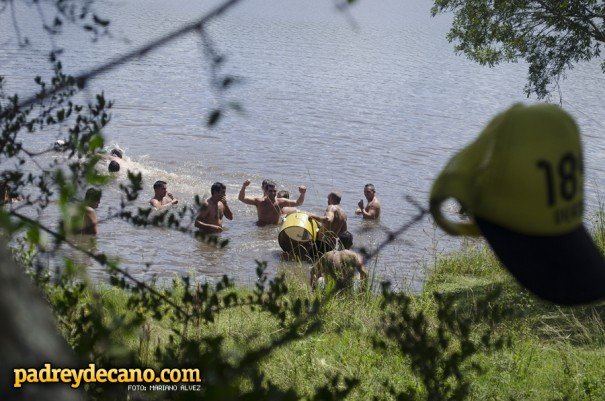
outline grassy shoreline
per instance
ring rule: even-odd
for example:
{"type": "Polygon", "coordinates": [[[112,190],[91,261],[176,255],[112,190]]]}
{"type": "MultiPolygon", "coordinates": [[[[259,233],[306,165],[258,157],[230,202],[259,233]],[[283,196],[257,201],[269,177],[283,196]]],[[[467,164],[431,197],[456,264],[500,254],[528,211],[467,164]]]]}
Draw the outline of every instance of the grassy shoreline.
{"type": "Polygon", "coordinates": [[[489,286],[502,285],[503,292],[496,302],[513,308],[515,312],[513,319],[502,322],[500,329],[512,337],[512,346],[508,349],[484,356],[481,362],[486,371],[474,384],[471,399],[566,400],[605,400],[605,382],[602,372],[605,365],[605,307],[604,303],[579,307],[560,307],[540,300],[531,295],[516,282],[497,261],[490,250],[485,247],[472,247],[463,252],[445,257],[438,265],[438,269],[429,276],[424,292],[439,291],[453,293],[457,292],[466,297],[473,297],[489,286]]]}
{"type": "MultiPolygon", "coordinates": [[[[510,339],[510,346],[493,352],[479,352],[467,362],[479,364],[483,372],[478,373],[466,367],[462,370],[468,376],[471,400],[600,400],[605,399],[605,305],[565,308],[540,301],[521,288],[502,267],[486,247],[475,244],[462,251],[439,258],[429,274],[423,292],[409,296],[413,310],[428,317],[430,324],[436,325],[435,293],[454,299],[455,312],[465,319],[471,319],[474,329],[486,331],[486,325],[476,313],[477,299],[494,288],[502,287],[501,295],[489,306],[506,308],[514,312],[495,326],[494,333],[510,339]]],[[[421,400],[425,391],[418,378],[411,370],[409,357],[403,354],[391,340],[383,350],[373,346],[385,327],[386,310],[381,305],[381,294],[365,293],[359,295],[339,294],[328,300],[319,311],[321,329],[317,332],[278,348],[265,358],[260,366],[265,378],[283,389],[293,388],[301,395],[309,396],[335,374],[345,377],[357,377],[360,381],[347,398],[351,400],[392,399],[385,391],[387,382],[399,391],[408,388],[415,389],[421,400]]],[[[275,335],[284,329],[267,313],[238,306],[220,313],[214,323],[199,325],[197,333],[223,335],[226,339],[221,350],[227,359],[236,362],[248,351],[267,345],[275,335]]],[[[137,350],[141,363],[154,365],[153,348],[169,340],[170,328],[167,322],[149,319],[144,330],[121,340],[127,347],[137,350]]],[[[114,314],[128,313],[125,292],[112,288],[101,288],[102,304],[109,305],[114,314]]],[[[287,276],[289,291],[286,297],[291,299],[315,297],[300,273],[287,276]]],[[[249,288],[235,288],[235,292],[243,297],[252,292],[249,288]]],[[[241,388],[248,389],[251,384],[242,379],[241,388]]]]}

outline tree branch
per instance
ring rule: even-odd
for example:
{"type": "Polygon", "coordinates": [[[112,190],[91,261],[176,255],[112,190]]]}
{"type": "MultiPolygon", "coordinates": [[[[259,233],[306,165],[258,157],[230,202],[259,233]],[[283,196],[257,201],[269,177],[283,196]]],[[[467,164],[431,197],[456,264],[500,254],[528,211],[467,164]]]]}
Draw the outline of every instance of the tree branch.
{"type": "MultiPolygon", "coordinates": [[[[63,235],[56,232],[41,224],[37,221],[33,220],[28,217],[18,213],[11,211],[10,214],[30,224],[35,226],[74,249],[90,257],[98,263],[103,266],[107,265],[107,260],[104,254],[99,255],[80,247],[72,242],[63,235]]],[[[144,288],[152,294],[161,299],[170,305],[176,310],[188,318],[192,317],[188,313],[170,299],[159,292],[152,287],[141,281],[136,279],[126,271],[116,266],[112,266],[114,270],[137,285],[140,288],[144,288]]]]}
{"type": "MultiPolygon", "coordinates": [[[[206,24],[213,19],[221,15],[242,0],[228,0],[211,11],[196,21],[186,25],[172,32],[137,49],[107,62],[87,72],[74,76],[75,81],[80,88],[84,87],[86,83],[94,78],[110,71],[136,58],[142,57],[148,53],[169,43],[192,31],[199,30],[206,24]]],[[[27,107],[52,95],[58,92],[69,85],[66,81],[56,86],[42,95],[39,94],[31,96],[18,103],[18,108],[27,107]]],[[[4,112],[0,114],[0,119],[5,118],[8,112],[4,112]]]]}

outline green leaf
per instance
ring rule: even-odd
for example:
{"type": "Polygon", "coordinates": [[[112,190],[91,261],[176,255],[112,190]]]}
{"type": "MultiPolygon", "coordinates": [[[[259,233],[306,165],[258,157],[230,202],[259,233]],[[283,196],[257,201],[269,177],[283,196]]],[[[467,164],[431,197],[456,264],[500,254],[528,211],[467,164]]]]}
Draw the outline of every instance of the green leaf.
{"type": "Polygon", "coordinates": [[[40,231],[38,227],[34,226],[31,226],[27,231],[26,236],[29,242],[36,245],[40,243],[40,231]]]}
{"type": "Polygon", "coordinates": [[[90,138],[89,143],[89,147],[91,151],[94,151],[103,147],[104,143],[104,139],[102,135],[100,134],[95,134],[90,138]]]}

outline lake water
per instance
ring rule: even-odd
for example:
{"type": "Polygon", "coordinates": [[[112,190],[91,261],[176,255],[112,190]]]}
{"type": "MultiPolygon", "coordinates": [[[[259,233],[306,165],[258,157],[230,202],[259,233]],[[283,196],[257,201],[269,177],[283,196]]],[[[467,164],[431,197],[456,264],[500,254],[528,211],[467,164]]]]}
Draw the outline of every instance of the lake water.
{"type": "MultiPolygon", "coordinates": [[[[187,272],[212,281],[225,273],[246,284],[255,280],[255,260],[267,260],[270,274],[296,264],[281,261],[277,239],[278,227],[256,228],[256,210],[236,200],[243,180],[251,179],[248,195],[261,195],[260,182],[270,177],[296,197],[298,184],[308,186],[304,209],[322,214],[329,191],[340,190],[356,247],[374,248],[416,214],[415,207],[404,200],[407,194],[426,206],[431,182],[454,152],[472,140],[493,116],[518,101],[530,102],[523,93],[527,67],[522,64],[509,64],[490,69],[457,56],[445,38],[452,16],[430,17],[430,0],[361,0],[347,15],[337,11],[333,2],[316,0],[247,0],[207,27],[216,49],[227,57],[219,72],[240,77],[240,83],[225,93],[217,95],[209,84],[210,69],[198,34],[192,34],[92,81],[84,97],[102,90],[115,104],[110,125],[105,132],[109,142],[124,149],[133,166],[143,172],[146,191],[141,207],[152,195],[151,183],[160,178],[169,182],[169,190],[184,203],[191,203],[195,194],[207,195],[214,180],[227,184],[227,196],[236,219],[226,222],[222,237],[231,240],[228,248],[217,250],[185,235],[161,229],[138,229],[116,220],[102,222],[95,249],[119,256],[123,265],[138,278],[170,278],[187,272]],[[379,225],[364,223],[353,212],[367,182],[373,183],[384,208],[379,225]],[[239,101],[246,113],[230,113],[213,129],[205,127],[208,113],[221,102],[239,101]]],[[[100,15],[110,18],[113,36],[93,45],[70,29],[56,43],[67,48],[63,58],[66,72],[77,74],[202,16],[212,3],[193,1],[136,0],[98,4],[100,15]]],[[[587,218],[595,208],[598,188],[605,188],[605,78],[596,62],[578,66],[561,85],[563,105],[578,121],[584,136],[587,179],[587,218]]],[[[459,248],[461,241],[445,236],[427,217],[383,250],[370,264],[376,275],[406,288],[419,288],[436,255],[459,248]]],[[[37,28],[40,24],[35,9],[17,9],[20,34],[29,36],[32,46],[19,50],[9,12],[0,15],[0,74],[7,78],[6,92],[34,90],[33,75],[48,76],[49,65],[44,59],[51,43],[37,28]]],[[[115,185],[106,189],[98,214],[101,220],[118,201],[115,185]]],[[[41,133],[27,138],[30,147],[42,148],[55,140],[56,133],[41,133]]],[[[90,268],[95,277],[103,276],[98,266],[90,268]]],[[[43,218],[53,221],[52,209],[43,218]]]]}

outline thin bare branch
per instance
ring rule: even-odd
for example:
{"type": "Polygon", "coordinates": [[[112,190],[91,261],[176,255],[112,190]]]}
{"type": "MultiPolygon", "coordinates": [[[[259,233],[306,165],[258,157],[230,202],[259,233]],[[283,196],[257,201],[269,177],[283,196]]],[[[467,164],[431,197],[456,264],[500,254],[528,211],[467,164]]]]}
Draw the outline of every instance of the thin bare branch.
{"type": "Polygon", "coordinates": [[[16,17],[15,7],[14,2],[14,0],[8,0],[9,4],[10,2],[11,17],[13,24],[14,29],[17,36],[18,44],[20,46],[26,45],[26,41],[25,40],[22,44],[22,38],[18,24],[16,17]]]}
{"type": "MultiPolygon", "coordinates": [[[[136,58],[142,57],[151,52],[170,43],[186,34],[200,29],[210,21],[221,15],[242,0],[228,0],[212,10],[199,19],[176,30],[137,49],[119,57],[113,59],[87,72],[73,77],[80,88],[86,86],[87,82],[116,68],[136,58]]],[[[18,107],[21,108],[29,106],[53,95],[68,86],[69,84],[66,82],[56,86],[42,95],[33,95],[18,103],[18,107]]],[[[0,115],[0,119],[5,117],[9,113],[5,112],[0,115]]]]}
{"type": "Polygon", "coordinates": [[[390,232],[387,239],[377,246],[377,248],[370,252],[363,252],[364,262],[365,263],[377,255],[388,245],[397,239],[401,235],[406,231],[423,219],[428,212],[429,211],[419,203],[411,196],[407,194],[406,201],[415,206],[418,212],[410,221],[395,231],[390,232]]]}

